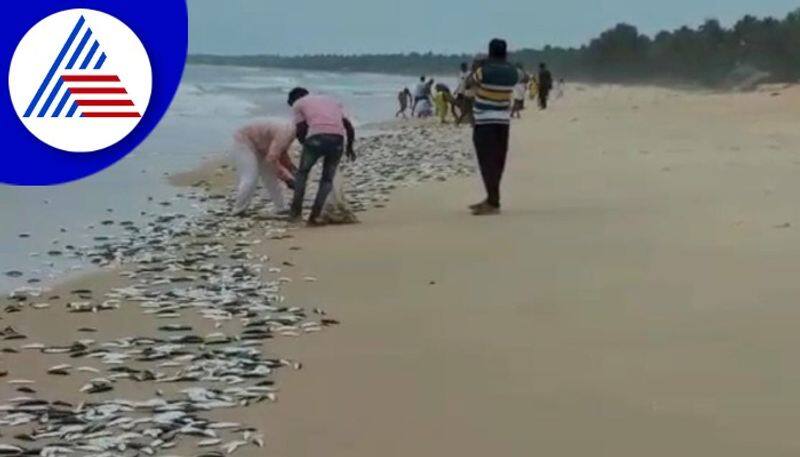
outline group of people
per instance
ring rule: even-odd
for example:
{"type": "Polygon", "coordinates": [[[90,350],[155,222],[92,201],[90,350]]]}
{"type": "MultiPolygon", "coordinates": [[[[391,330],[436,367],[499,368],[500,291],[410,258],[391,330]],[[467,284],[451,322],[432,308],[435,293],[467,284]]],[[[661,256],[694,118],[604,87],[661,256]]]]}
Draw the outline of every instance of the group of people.
{"type": "MultiPolygon", "coordinates": [[[[341,104],[333,98],[325,95],[312,95],[305,88],[297,87],[290,91],[287,101],[295,118],[291,121],[272,120],[254,123],[239,130],[235,136],[234,156],[239,177],[234,212],[239,215],[246,211],[255,192],[260,178],[274,207],[276,216],[286,216],[291,221],[302,221],[305,194],[309,175],[316,162],[323,161],[319,187],[308,217],[308,226],[356,221],[336,187],[337,170],[344,155],[351,161],[357,160],[354,150],[355,131],[341,104]],[[302,145],[302,154],[297,166],[292,161],[288,152],[296,140],[302,145]],[[284,186],[294,192],[290,205],[283,199],[284,186]]],[[[544,63],[541,67],[537,78],[527,74],[520,65],[513,65],[507,61],[507,43],[501,39],[494,39],[489,44],[488,57],[475,61],[471,68],[463,63],[455,95],[443,84],[436,85],[433,79],[422,77],[413,94],[407,88],[399,93],[400,109],[396,116],[405,116],[409,107],[413,116],[426,117],[437,113],[444,123],[450,110],[457,123],[468,121],[473,127],[473,142],[486,194],[485,199],[468,207],[477,216],[500,214],[501,204],[500,188],[507,158],[511,118],[523,110],[526,90],[531,98],[538,98],[541,109],[546,109],[553,84],[552,76],[544,63]]]]}
{"type": "MultiPolygon", "coordinates": [[[[526,73],[524,78],[515,86],[513,94],[513,102],[511,116],[513,118],[521,118],[521,113],[525,108],[525,104],[526,92],[530,100],[538,100],[539,109],[543,110],[547,110],[551,93],[554,88],[553,78],[552,74],[545,63],[541,63],[539,69],[538,76],[531,75],[526,73]]],[[[560,94],[563,95],[563,78],[559,83],[560,94]]],[[[518,69],[522,70],[522,66],[518,65],[518,69]]]]}
{"type": "Polygon", "coordinates": [[[254,123],[242,128],[235,134],[233,151],[238,177],[237,193],[234,206],[234,214],[239,215],[245,213],[251,202],[260,178],[273,205],[275,216],[284,216],[294,223],[302,220],[307,182],[311,171],[317,162],[322,161],[322,170],[318,190],[308,218],[308,226],[318,226],[330,223],[353,223],[356,219],[334,185],[338,169],[343,156],[354,162],[356,158],[354,150],[355,130],[339,102],[333,98],[325,95],[312,95],[305,88],[297,87],[290,91],[287,102],[293,111],[293,121],[269,120],[254,123]],[[298,166],[293,163],[289,154],[290,148],[296,140],[302,145],[302,152],[298,166]],[[294,192],[291,204],[287,205],[283,193],[283,186],[294,192]]]}
{"type": "Polygon", "coordinates": [[[436,84],[433,78],[429,79],[422,75],[413,93],[406,87],[398,93],[398,100],[399,108],[394,117],[399,117],[408,118],[407,111],[410,111],[412,117],[424,118],[435,116],[440,119],[443,123],[447,121],[448,114],[452,111],[453,118],[458,121],[460,117],[460,112],[456,110],[456,101],[449,87],[445,84],[436,84]]]}
{"type": "MultiPolygon", "coordinates": [[[[462,63],[457,87],[454,94],[446,84],[435,84],[434,78],[428,79],[423,74],[413,93],[406,87],[398,93],[398,100],[399,108],[394,117],[408,118],[406,112],[410,110],[411,116],[422,118],[436,116],[443,123],[447,123],[448,115],[452,113],[452,117],[457,125],[466,122],[473,122],[472,113],[472,108],[475,98],[475,87],[470,85],[469,76],[481,66],[482,60],[475,60],[471,70],[467,63],[462,63]]],[[[531,100],[538,100],[539,109],[544,110],[548,108],[549,100],[554,87],[554,83],[552,74],[545,63],[540,63],[538,75],[533,75],[524,71],[522,64],[517,64],[517,68],[521,71],[523,78],[514,86],[512,97],[511,118],[521,118],[521,113],[525,108],[526,95],[531,100]]],[[[558,85],[559,94],[563,96],[563,78],[558,85]]]]}

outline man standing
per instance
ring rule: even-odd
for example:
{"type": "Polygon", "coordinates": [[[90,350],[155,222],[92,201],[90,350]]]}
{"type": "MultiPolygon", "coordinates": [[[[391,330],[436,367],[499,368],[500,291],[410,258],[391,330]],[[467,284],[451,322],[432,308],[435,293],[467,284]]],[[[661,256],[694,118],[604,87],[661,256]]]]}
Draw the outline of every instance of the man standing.
{"type": "Polygon", "coordinates": [[[297,137],[303,148],[300,164],[295,179],[295,192],[289,219],[295,222],[301,220],[308,175],[318,160],[323,158],[323,168],[318,191],[308,221],[309,226],[320,226],[319,218],[326,200],[333,187],[334,178],[345,147],[345,136],[347,140],[346,153],[350,160],[356,160],[353,148],[355,133],[353,126],[344,114],[341,104],[333,98],[322,95],[310,95],[306,89],[299,87],[289,92],[288,103],[294,113],[297,137]]]}
{"type": "Polygon", "coordinates": [[[545,63],[541,63],[538,82],[539,84],[539,105],[542,110],[546,110],[548,106],[548,101],[550,93],[553,87],[553,80],[551,72],[547,68],[545,63]]]}
{"type": "Polygon", "coordinates": [[[513,101],[511,114],[511,118],[521,118],[521,113],[525,108],[525,96],[527,89],[528,80],[529,78],[521,63],[516,65],[522,76],[522,77],[515,86],[513,92],[513,101]]]}
{"type": "Polygon", "coordinates": [[[411,111],[412,117],[416,115],[416,111],[418,104],[422,101],[426,99],[425,93],[427,85],[426,78],[423,74],[420,78],[419,83],[415,86],[414,95],[411,111]]]}
{"type": "Polygon", "coordinates": [[[507,62],[507,43],[500,39],[493,39],[489,45],[489,57],[479,65],[470,78],[472,84],[476,86],[474,109],[474,123],[473,140],[487,196],[486,201],[470,206],[474,215],[493,215],[500,213],[500,185],[505,166],[508,148],[510,124],[510,110],[514,86],[523,78],[516,67],[507,62]]]}

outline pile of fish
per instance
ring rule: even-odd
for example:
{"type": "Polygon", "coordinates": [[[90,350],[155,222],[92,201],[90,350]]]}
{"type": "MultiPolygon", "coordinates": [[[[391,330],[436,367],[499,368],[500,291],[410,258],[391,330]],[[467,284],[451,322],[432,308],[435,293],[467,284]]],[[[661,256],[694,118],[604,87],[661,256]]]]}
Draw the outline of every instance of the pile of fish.
{"type": "Polygon", "coordinates": [[[476,164],[470,138],[465,129],[452,126],[437,126],[433,127],[404,127],[392,132],[363,139],[360,144],[357,163],[345,167],[348,197],[355,210],[365,210],[371,207],[383,207],[393,190],[433,181],[444,181],[455,176],[471,176],[475,171],[476,164]]]}
{"type": "MultiPolygon", "coordinates": [[[[100,341],[88,337],[53,345],[29,342],[36,335],[26,335],[13,327],[24,328],[25,319],[35,319],[51,310],[55,298],[38,289],[17,290],[4,301],[6,327],[0,331],[0,343],[20,345],[3,349],[9,354],[28,351],[70,362],[50,365],[41,376],[83,376],[75,404],[36,391],[36,380],[15,379],[13,367],[0,364],[0,377],[20,396],[0,400],[0,444],[0,455],[87,456],[169,455],[172,449],[190,443],[198,448],[196,455],[210,457],[264,445],[264,435],[252,425],[212,420],[213,411],[248,407],[277,400],[273,373],[282,368],[301,370],[300,362],[265,355],[265,343],[271,339],[316,333],[339,323],[323,311],[287,305],[280,287],[289,280],[264,252],[266,240],[290,238],[292,228],[286,222],[264,216],[267,202],[259,202],[247,217],[230,217],[231,198],[218,194],[206,183],[199,183],[189,195],[183,195],[204,209],[198,215],[161,214],[142,227],[126,224],[125,236],[101,237],[95,246],[71,250],[92,264],[117,266],[124,284],[98,291],[86,289],[71,292],[76,300],[65,303],[67,313],[89,313],[111,320],[122,311],[138,307],[155,330],[150,335],[120,335],[100,341]],[[137,399],[119,398],[115,389],[130,382],[136,385],[137,399]]],[[[348,181],[347,198],[357,211],[385,205],[393,188],[473,173],[473,161],[465,130],[436,127],[407,127],[363,139],[358,146],[359,161],[343,168],[348,181]]],[[[75,330],[74,335],[92,336],[102,329],[85,326],[75,330]]]]}

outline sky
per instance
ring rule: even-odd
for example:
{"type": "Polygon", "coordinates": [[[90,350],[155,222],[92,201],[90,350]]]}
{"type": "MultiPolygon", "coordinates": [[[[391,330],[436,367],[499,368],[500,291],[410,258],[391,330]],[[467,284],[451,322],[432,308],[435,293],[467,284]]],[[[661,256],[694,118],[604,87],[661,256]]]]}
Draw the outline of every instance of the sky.
{"type": "Polygon", "coordinates": [[[283,0],[188,0],[190,16],[190,52],[218,54],[272,54],[291,55],[325,53],[350,54],[403,52],[471,53],[483,50],[488,39],[496,36],[506,38],[512,48],[539,47],[548,44],[562,46],[579,46],[617,23],[626,22],[637,26],[644,33],[652,34],[664,29],[674,29],[684,25],[696,26],[709,18],[719,19],[724,25],[730,25],[746,14],[783,17],[789,12],[800,7],[798,0],[555,0],[548,2],[536,0],[283,0]]]}

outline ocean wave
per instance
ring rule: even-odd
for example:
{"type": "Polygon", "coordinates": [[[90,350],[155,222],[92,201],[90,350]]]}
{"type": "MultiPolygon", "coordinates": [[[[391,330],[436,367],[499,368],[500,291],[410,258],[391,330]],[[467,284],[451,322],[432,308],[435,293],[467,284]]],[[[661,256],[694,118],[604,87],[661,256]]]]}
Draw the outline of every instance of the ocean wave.
{"type": "Polygon", "coordinates": [[[236,95],[215,90],[205,85],[193,84],[182,84],[167,116],[190,117],[207,117],[213,115],[222,115],[240,117],[257,110],[259,106],[245,98],[236,95]]]}

